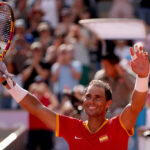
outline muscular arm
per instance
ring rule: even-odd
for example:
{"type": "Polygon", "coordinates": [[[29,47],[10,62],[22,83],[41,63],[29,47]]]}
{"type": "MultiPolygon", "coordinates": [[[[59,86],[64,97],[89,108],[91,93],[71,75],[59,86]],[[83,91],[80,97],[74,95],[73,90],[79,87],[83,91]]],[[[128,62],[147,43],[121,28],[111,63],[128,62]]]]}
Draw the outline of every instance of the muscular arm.
{"type": "MultiPolygon", "coordinates": [[[[57,129],[56,128],[56,113],[49,109],[43,105],[41,103],[37,98],[30,93],[28,93],[19,103],[22,107],[32,114],[39,118],[41,120],[49,127],[53,130],[57,129]]],[[[0,77],[0,82],[2,83],[6,80],[3,76],[1,79],[0,77]]],[[[6,88],[9,89],[10,89],[10,88],[9,84],[6,84],[6,88]]],[[[14,81],[13,83],[14,87],[16,83],[14,81]]]]}
{"type": "Polygon", "coordinates": [[[127,106],[121,114],[120,118],[122,122],[128,131],[130,131],[134,126],[136,122],[137,118],[139,114],[143,108],[145,104],[147,93],[148,92],[144,92],[142,93],[134,90],[132,97],[132,99],[131,104],[127,105],[127,106]]]}
{"type": "Polygon", "coordinates": [[[139,114],[143,108],[144,107],[147,95],[148,87],[149,69],[149,65],[148,54],[145,52],[143,52],[143,48],[139,48],[139,50],[136,46],[135,53],[132,48],[130,49],[132,58],[133,58],[131,62],[131,66],[132,70],[136,73],[138,77],[137,79],[135,88],[132,95],[132,99],[131,104],[130,104],[125,108],[121,114],[120,118],[126,129],[129,131],[133,128],[136,122],[136,120],[139,114]]]}
{"type": "Polygon", "coordinates": [[[57,129],[56,128],[56,113],[52,111],[40,103],[40,101],[35,97],[31,94],[29,92],[29,95],[28,93],[20,103],[21,106],[29,112],[37,117],[42,121],[49,127],[53,130],[57,129]]]}

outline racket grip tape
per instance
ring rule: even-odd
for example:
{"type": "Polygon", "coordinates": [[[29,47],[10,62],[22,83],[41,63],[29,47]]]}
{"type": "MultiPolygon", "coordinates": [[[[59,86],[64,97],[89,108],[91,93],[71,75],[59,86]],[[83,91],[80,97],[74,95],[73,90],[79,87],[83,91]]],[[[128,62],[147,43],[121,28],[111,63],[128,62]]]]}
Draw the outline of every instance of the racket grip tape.
{"type": "Polygon", "coordinates": [[[5,86],[6,84],[7,86],[7,81],[6,80],[1,83],[5,86]]]}

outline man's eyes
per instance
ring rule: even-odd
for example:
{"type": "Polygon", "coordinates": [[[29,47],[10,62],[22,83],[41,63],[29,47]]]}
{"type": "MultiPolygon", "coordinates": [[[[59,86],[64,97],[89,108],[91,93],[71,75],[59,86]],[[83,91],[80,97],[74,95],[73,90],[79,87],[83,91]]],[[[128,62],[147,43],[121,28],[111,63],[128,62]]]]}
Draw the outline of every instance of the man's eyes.
{"type": "Polygon", "coordinates": [[[91,97],[91,95],[86,95],[86,99],[90,99],[91,97]]]}
{"type": "MultiPolygon", "coordinates": [[[[102,97],[100,96],[96,96],[93,98],[97,101],[101,101],[102,99],[102,97]]],[[[92,96],[90,95],[86,95],[86,99],[88,100],[92,99],[92,96]]]]}

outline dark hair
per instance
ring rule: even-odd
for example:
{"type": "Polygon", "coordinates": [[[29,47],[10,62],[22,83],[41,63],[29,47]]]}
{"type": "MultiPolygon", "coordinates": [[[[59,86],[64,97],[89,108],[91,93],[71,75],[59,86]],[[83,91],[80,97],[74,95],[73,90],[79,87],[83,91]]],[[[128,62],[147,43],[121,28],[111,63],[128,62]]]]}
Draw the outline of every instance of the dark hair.
{"type": "Polygon", "coordinates": [[[117,64],[121,61],[120,60],[119,57],[112,53],[108,53],[110,54],[103,55],[101,58],[101,60],[105,60],[109,61],[112,65],[117,64]]]}
{"type": "Polygon", "coordinates": [[[112,92],[110,87],[109,84],[100,80],[92,80],[89,84],[87,88],[85,89],[85,93],[86,92],[89,86],[97,86],[103,88],[104,88],[105,92],[106,101],[112,100],[112,92]]]}

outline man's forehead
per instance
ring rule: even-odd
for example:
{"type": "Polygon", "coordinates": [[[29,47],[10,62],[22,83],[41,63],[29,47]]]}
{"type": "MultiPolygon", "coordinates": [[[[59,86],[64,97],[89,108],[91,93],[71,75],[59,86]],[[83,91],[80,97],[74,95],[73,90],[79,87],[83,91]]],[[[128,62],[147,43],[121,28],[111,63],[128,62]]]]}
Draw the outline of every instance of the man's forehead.
{"type": "Polygon", "coordinates": [[[103,87],[95,85],[92,85],[88,86],[88,87],[86,91],[86,93],[92,93],[90,92],[95,93],[100,93],[98,92],[102,93],[103,92],[104,94],[105,91],[103,87]]]}

